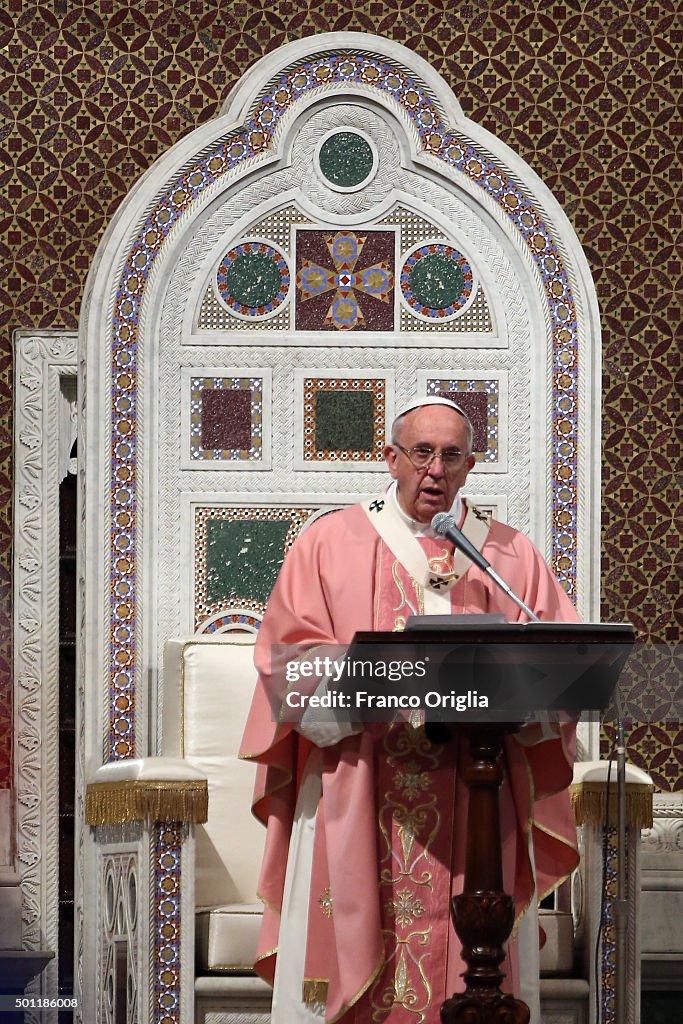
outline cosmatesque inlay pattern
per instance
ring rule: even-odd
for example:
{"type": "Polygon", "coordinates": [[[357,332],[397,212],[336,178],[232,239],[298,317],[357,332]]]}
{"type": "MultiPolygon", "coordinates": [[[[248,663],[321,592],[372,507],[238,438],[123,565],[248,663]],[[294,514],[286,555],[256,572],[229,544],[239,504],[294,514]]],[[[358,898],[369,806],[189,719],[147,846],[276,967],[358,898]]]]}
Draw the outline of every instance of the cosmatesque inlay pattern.
{"type": "Polygon", "coordinates": [[[194,509],[194,576],[193,619],[195,632],[222,631],[237,623],[243,614],[246,626],[256,628],[264,613],[267,600],[285,555],[308,518],[316,511],[312,508],[201,506],[194,509]]]}
{"type": "MultiPolygon", "coordinates": [[[[603,619],[631,619],[643,637],[676,642],[680,627],[673,556],[680,531],[680,498],[672,481],[677,456],[671,430],[680,411],[675,380],[677,367],[674,338],[680,327],[675,239],[680,227],[675,200],[681,183],[675,153],[680,38],[672,0],[653,5],[600,3],[588,9],[548,8],[533,15],[513,3],[454,11],[439,1],[427,4],[418,24],[412,1],[394,0],[377,13],[369,2],[304,11],[282,0],[264,6],[245,1],[240,9],[210,7],[190,18],[183,3],[169,8],[140,7],[134,14],[102,8],[66,7],[58,20],[49,6],[8,0],[2,15],[3,39],[0,61],[5,76],[7,180],[10,205],[3,216],[8,248],[2,253],[3,325],[0,390],[7,411],[4,438],[0,573],[4,586],[10,586],[12,326],[76,329],[86,273],[105,226],[141,171],[192,127],[215,116],[226,93],[250,63],[285,40],[336,29],[369,30],[412,47],[447,78],[468,116],[497,134],[533,165],[564,207],[585,248],[600,293],[604,352],[603,619]]],[[[647,727],[632,734],[628,750],[644,768],[654,760],[657,785],[677,791],[683,784],[676,753],[677,723],[663,721],[655,738],[647,727]]],[[[0,690],[0,779],[10,780],[11,702],[8,682],[0,690]]],[[[3,661],[9,663],[10,612],[1,611],[3,661]]]]}
{"type": "MultiPolygon", "coordinates": [[[[112,360],[115,367],[112,384],[112,493],[124,479],[132,500],[124,511],[112,504],[111,593],[136,575],[136,426],[132,403],[137,389],[137,339],[139,310],[151,268],[168,233],[209,185],[271,144],[278,123],[296,101],[320,88],[357,82],[377,90],[395,102],[411,118],[425,150],[480,187],[498,203],[519,230],[547,290],[549,319],[554,338],[553,383],[561,396],[553,423],[553,507],[568,510],[570,521],[554,532],[552,566],[570,594],[574,593],[576,562],[576,534],[571,519],[576,498],[577,362],[577,326],[573,300],[563,262],[550,231],[530,197],[482,152],[450,132],[431,96],[407,70],[373,57],[348,51],[307,59],[273,81],[253,109],[248,124],[197,162],[168,189],[144,222],[131,248],[122,275],[113,317],[112,360]]],[[[135,666],[135,609],[132,597],[112,602],[111,698],[109,739],[111,759],[130,757],[135,751],[135,707],[121,715],[115,704],[121,688],[129,689],[135,666]],[[121,627],[118,612],[125,603],[126,625],[121,627]]],[[[326,314],[330,327],[350,330],[365,320],[352,293],[341,290],[343,302],[333,302],[326,314]]],[[[379,286],[373,278],[368,301],[379,321],[381,307],[377,300],[389,286],[390,266],[382,259],[376,262],[386,284],[379,286]]],[[[333,267],[343,275],[347,268],[339,265],[331,249],[333,267]]]]}

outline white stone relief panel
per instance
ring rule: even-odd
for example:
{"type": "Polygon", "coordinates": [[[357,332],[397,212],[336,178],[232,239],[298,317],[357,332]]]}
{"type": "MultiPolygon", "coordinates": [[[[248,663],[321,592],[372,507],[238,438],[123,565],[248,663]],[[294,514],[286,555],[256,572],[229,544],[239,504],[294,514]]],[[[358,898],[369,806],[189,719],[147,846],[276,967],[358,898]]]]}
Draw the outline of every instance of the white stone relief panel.
{"type": "Polygon", "coordinates": [[[127,1024],[134,1024],[138,1018],[138,982],[140,947],[138,928],[138,911],[141,898],[137,851],[126,850],[119,853],[106,853],[101,856],[99,882],[102,905],[100,910],[99,953],[98,1019],[104,1024],[111,1024],[124,1018],[127,1024]]]}
{"type": "Polygon", "coordinates": [[[293,138],[291,157],[292,170],[300,181],[306,182],[306,195],[311,207],[316,207],[340,218],[355,217],[380,205],[391,192],[401,168],[402,157],[394,118],[386,112],[364,105],[345,102],[331,102],[307,118],[293,138]],[[360,191],[340,192],[330,184],[320,172],[318,154],[321,143],[335,131],[360,130],[373,147],[375,159],[374,173],[360,191]]]}
{"type": "MultiPolygon", "coordinates": [[[[296,423],[302,412],[297,396],[297,375],[314,365],[320,374],[332,376],[340,368],[357,367],[378,378],[394,378],[395,408],[399,408],[423,389],[417,377],[442,367],[442,355],[431,349],[412,351],[397,364],[393,351],[362,348],[347,350],[320,348],[315,350],[275,346],[260,348],[229,347],[221,350],[225,367],[270,367],[273,376],[272,455],[271,471],[249,471],[249,499],[256,504],[271,504],[274,494],[307,493],[325,494],[333,501],[344,493],[356,500],[385,488],[391,479],[382,465],[369,475],[363,470],[330,469],[327,464],[314,471],[299,469],[296,464],[296,423]]],[[[180,492],[196,489],[196,473],[179,468],[178,439],[185,435],[178,395],[178,380],[189,349],[179,347],[176,356],[167,360],[165,369],[159,374],[159,444],[158,457],[160,493],[158,547],[165,554],[156,567],[159,601],[158,642],[182,629],[199,628],[188,610],[189,593],[182,600],[176,580],[186,578],[189,554],[186,539],[195,528],[188,522],[181,527],[180,492]]],[[[495,503],[497,517],[528,529],[528,500],[520,489],[524,473],[523,464],[518,477],[473,471],[468,482],[468,491],[477,496],[477,504],[495,503]]],[[[244,492],[244,473],[232,468],[218,469],[212,463],[201,472],[202,491],[231,497],[244,492]]],[[[487,380],[491,368],[487,356],[479,352],[467,359],[467,373],[487,380]]],[[[211,360],[217,350],[210,348],[193,350],[197,377],[217,367],[211,360]]],[[[528,453],[528,434],[521,416],[513,440],[515,453],[528,453]]],[[[510,367],[511,356],[504,352],[499,361],[510,367]]],[[[519,365],[513,373],[523,375],[519,365]]],[[[495,370],[500,376],[511,371],[495,370]]],[[[204,629],[213,624],[204,620],[204,629]]],[[[388,427],[393,415],[387,414],[388,427]]]]}
{"type": "MultiPolygon", "coordinates": [[[[58,953],[58,852],[59,622],[58,588],[59,556],[59,485],[62,475],[71,470],[69,455],[73,442],[77,336],[71,332],[48,331],[39,333],[19,332],[15,336],[16,385],[14,471],[14,634],[13,667],[14,748],[16,793],[16,864],[21,875],[23,947],[30,950],[49,948],[58,953]]],[[[30,994],[55,995],[57,991],[57,958],[28,988],[30,994]]],[[[77,742],[76,791],[77,828],[80,804],[79,775],[82,771],[83,742],[77,742]]],[[[43,1018],[47,1024],[56,1023],[56,1011],[47,1011],[43,1018]]],[[[77,867],[80,845],[76,837],[77,867]]]]}

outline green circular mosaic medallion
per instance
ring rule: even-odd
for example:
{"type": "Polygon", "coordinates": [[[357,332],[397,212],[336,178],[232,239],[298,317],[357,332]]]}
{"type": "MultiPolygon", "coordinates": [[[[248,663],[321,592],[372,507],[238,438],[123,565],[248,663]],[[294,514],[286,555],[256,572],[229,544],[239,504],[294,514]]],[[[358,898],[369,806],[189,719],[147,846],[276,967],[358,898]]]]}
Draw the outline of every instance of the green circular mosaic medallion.
{"type": "Polygon", "coordinates": [[[224,287],[231,298],[243,306],[251,308],[262,307],[273,301],[280,291],[282,280],[280,269],[272,256],[264,253],[249,252],[236,254],[224,271],[224,287]]]}
{"type": "Polygon", "coordinates": [[[321,172],[332,184],[340,188],[352,188],[359,185],[370,175],[373,165],[373,151],[368,142],[357,133],[341,131],[329,137],[321,146],[318,159],[321,172]]]}
{"type": "Polygon", "coordinates": [[[462,294],[465,283],[463,271],[453,257],[439,253],[435,253],[425,256],[415,263],[409,273],[409,289],[420,304],[431,309],[442,309],[452,306],[462,294]]]}

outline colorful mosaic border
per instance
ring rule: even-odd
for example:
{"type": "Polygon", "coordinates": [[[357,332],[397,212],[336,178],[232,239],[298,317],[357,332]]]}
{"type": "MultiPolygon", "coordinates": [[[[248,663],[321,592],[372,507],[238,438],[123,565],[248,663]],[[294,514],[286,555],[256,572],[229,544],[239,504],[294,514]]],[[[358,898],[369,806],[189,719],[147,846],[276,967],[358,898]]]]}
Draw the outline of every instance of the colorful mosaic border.
{"type": "MultiPolygon", "coordinates": [[[[257,632],[261,624],[262,616],[244,608],[244,603],[236,602],[236,608],[220,613],[214,617],[209,617],[198,624],[195,630],[195,634],[218,634],[230,632],[257,632]]],[[[233,602],[228,602],[230,608],[233,602]]],[[[258,602],[253,602],[255,606],[258,602]]]]}
{"type": "Polygon", "coordinates": [[[159,1024],[179,1024],[181,1017],[180,997],[181,989],[181,855],[185,829],[181,823],[173,822],[168,824],[154,823],[154,897],[155,905],[154,928],[153,1004],[155,1021],[159,1024]]]}
{"type": "Polygon", "coordinates": [[[536,266],[548,298],[548,312],[553,341],[553,452],[552,512],[554,525],[566,512],[568,524],[553,528],[551,565],[572,598],[576,598],[576,549],[578,349],[576,314],[566,271],[550,231],[528,196],[484,154],[445,127],[437,107],[414,78],[397,64],[347,51],[298,61],[295,67],[274,77],[252,109],[250,120],[186,172],[156,201],[128,252],[117,290],[112,327],[111,447],[110,664],[109,759],[127,758],[136,754],[135,700],[124,713],[116,708],[119,695],[132,693],[136,665],[137,507],[137,433],[135,411],[137,392],[139,316],[150,271],[168,234],[208,186],[270,146],[281,119],[297,100],[322,89],[330,96],[330,86],[364,85],[393,100],[413,122],[424,151],[463,175],[495,201],[521,235],[536,266]],[[130,496],[123,510],[115,496],[122,486],[130,496]]]}
{"type": "Polygon", "coordinates": [[[606,856],[604,886],[605,890],[605,910],[601,933],[600,954],[600,992],[601,1020],[602,1024],[616,1024],[616,946],[617,942],[615,912],[617,897],[618,853],[618,842],[617,829],[610,826],[607,830],[606,843],[606,856]]]}
{"type": "Polygon", "coordinates": [[[216,469],[216,463],[225,464],[230,462],[230,469],[269,469],[271,448],[270,419],[271,369],[256,370],[249,368],[207,368],[202,376],[196,376],[197,370],[185,366],[182,370],[183,392],[183,413],[189,405],[189,422],[183,432],[186,440],[182,466],[187,469],[216,469]],[[250,393],[250,446],[246,448],[214,449],[202,447],[203,413],[203,394],[205,390],[218,391],[241,391],[250,393]]]}
{"type": "Polygon", "coordinates": [[[216,603],[207,601],[207,524],[210,520],[269,522],[290,520],[290,526],[286,535],[282,553],[284,557],[306,522],[318,510],[314,508],[292,507],[194,506],[194,556],[190,561],[193,571],[193,628],[195,632],[225,631],[217,625],[221,616],[223,628],[235,620],[235,616],[245,615],[253,617],[252,626],[264,616],[265,605],[260,601],[240,596],[216,603]],[[216,627],[210,627],[215,621],[216,627]]]}
{"type": "Polygon", "coordinates": [[[418,371],[418,388],[428,395],[437,395],[443,392],[476,393],[483,393],[487,395],[486,450],[475,452],[475,462],[479,470],[489,468],[501,471],[507,469],[507,432],[505,425],[507,410],[507,375],[502,373],[490,374],[485,377],[479,377],[473,374],[456,378],[445,376],[435,377],[428,371],[418,371]]]}
{"type": "Polygon", "coordinates": [[[387,431],[393,416],[394,373],[390,371],[372,371],[367,375],[357,371],[333,370],[330,376],[321,375],[319,371],[302,369],[295,371],[295,391],[301,403],[297,402],[296,454],[294,464],[295,469],[325,468],[338,470],[373,469],[384,470],[385,465],[383,451],[387,441],[387,431]],[[373,438],[371,450],[337,449],[316,450],[316,397],[320,392],[357,393],[371,393],[373,397],[373,438]]]}

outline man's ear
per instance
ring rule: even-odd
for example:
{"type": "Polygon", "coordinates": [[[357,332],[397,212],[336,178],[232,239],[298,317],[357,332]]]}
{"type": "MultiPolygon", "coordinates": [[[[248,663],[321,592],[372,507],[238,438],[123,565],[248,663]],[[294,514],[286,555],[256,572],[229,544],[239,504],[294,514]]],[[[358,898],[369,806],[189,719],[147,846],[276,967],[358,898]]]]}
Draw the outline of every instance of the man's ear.
{"type": "Polygon", "coordinates": [[[387,444],[384,449],[383,454],[390,473],[393,478],[396,479],[397,475],[396,465],[398,456],[398,453],[393,445],[387,444]]]}
{"type": "Polygon", "coordinates": [[[461,488],[464,484],[470,471],[471,471],[476,461],[474,454],[470,454],[467,458],[464,467],[464,473],[460,487],[461,488]]]}

